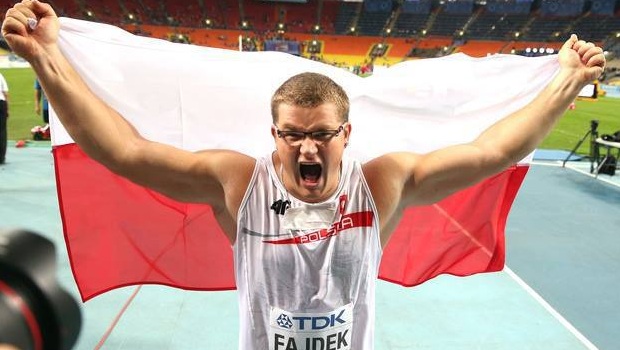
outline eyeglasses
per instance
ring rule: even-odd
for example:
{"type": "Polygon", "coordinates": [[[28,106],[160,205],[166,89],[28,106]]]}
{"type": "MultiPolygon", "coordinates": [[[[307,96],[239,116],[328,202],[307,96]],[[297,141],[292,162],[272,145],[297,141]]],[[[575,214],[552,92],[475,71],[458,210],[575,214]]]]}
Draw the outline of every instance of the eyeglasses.
{"type": "Polygon", "coordinates": [[[279,130],[276,125],[276,132],[278,137],[283,139],[288,145],[293,146],[298,146],[302,143],[306,136],[313,140],[316,144],[322,145],[328,142],[333,138],[337,136],[344,130],[344,125],[347,123],[343,123],[338,129],[334,130],[321,130],[309,132],[295,131],[287,131],[279,130]]]}

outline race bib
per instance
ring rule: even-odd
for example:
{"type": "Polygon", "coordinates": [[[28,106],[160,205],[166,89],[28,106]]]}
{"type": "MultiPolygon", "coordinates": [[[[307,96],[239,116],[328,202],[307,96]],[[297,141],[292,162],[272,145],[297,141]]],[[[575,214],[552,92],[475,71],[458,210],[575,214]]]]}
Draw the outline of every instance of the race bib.
{"type": "Polygon", "coordinates": [[[275,350],[350,350],[352,335],[353,316],[352,305],[350,304],[329,312],[313,313],[294,313],[283,310],[273,306],[270,311],[269,322],[269,337],[270,349],[275,350]]]}

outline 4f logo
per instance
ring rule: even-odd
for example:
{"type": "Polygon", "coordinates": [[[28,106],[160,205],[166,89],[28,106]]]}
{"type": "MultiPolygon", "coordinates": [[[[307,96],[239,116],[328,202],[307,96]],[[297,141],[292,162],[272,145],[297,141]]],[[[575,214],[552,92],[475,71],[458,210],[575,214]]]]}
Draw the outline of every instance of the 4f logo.
{"type": "Polygon", "coordinates": [[[276,214],[280,215],[284,215],[286,211],[290,206],[291,202],[288,200],[281,200],[281,199],[272,203],[270,209],[274,210],[276,214]]]}

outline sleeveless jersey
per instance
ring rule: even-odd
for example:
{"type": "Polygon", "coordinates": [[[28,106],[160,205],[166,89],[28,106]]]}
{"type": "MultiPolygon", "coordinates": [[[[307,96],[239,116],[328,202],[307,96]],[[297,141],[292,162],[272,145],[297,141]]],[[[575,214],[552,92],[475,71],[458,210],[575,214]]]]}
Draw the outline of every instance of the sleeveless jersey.
{"type": "Polygon", "coordinates": [[[234,248],[236,283],[239,297],[240,328],[239,349],[248,350],[280,349],[315,350],[330,349],[347,350],[372,349],[374,345],[374,315],[375,287],[381,254],[377,211],[362,173],[360,162],[343,158],[340,181],[336,191],[325,203],[306,203],[288,194],[280,180],[270,156],[258,160],[247,191],[239,209],[237,235],[234,248]]]}

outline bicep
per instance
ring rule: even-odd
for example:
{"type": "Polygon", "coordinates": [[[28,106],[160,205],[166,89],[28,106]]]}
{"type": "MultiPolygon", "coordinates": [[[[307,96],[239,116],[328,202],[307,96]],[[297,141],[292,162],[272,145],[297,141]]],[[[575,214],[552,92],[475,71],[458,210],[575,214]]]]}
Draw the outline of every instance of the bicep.
{"type": "Polygon", "coordinates": [[[410,175],[411,169],[415,163],[419,155],[411,153],[389,153],[374,159],[364,164],[363,171],[373,199],[378,211],[382,231],[391,221],[395,214],[402,210],[403,196],[405,194],[404,189],[410,175]]]}
{"type": "Polygon", "coordinates": [[[143,145],[136,147],[137,149],[113,171],[141,185],[152,189],[176,200],[186,202],[203,203],[221,207],[225,205],[235,213],[234,207],[241,199],[251,176],[255,162],[253,158],[234,151],[222,150],[213,150],[197,152],[190,152],[166,145],[143,140],[143,145]]]}
{"type": "Polygon", "coordinates": [[[500,154],[474,144],[466,144],[452,146],[422,155],[408,152],[390,153],[374,159],[364,165],[364,174],[367,180],[381,219],[382,225],[390,221],[394,214],[409,206],[416,205],[427,205],[438,201],[461,189],[468,187],[501,170],[504,163],[500,154]]]}
{"type": "Polygon", "coordinates": [[[506,162],[502,158],[500,153],[488,148],[484,148],[472,143],[447,147],[421,156],[416,159],[415,165],[411,167],[409,177],[404,187],[403,197],[406,205],[430,204],[438,201],[457,191],[472,185],[502,170],[502,166],[506,162]]]}

